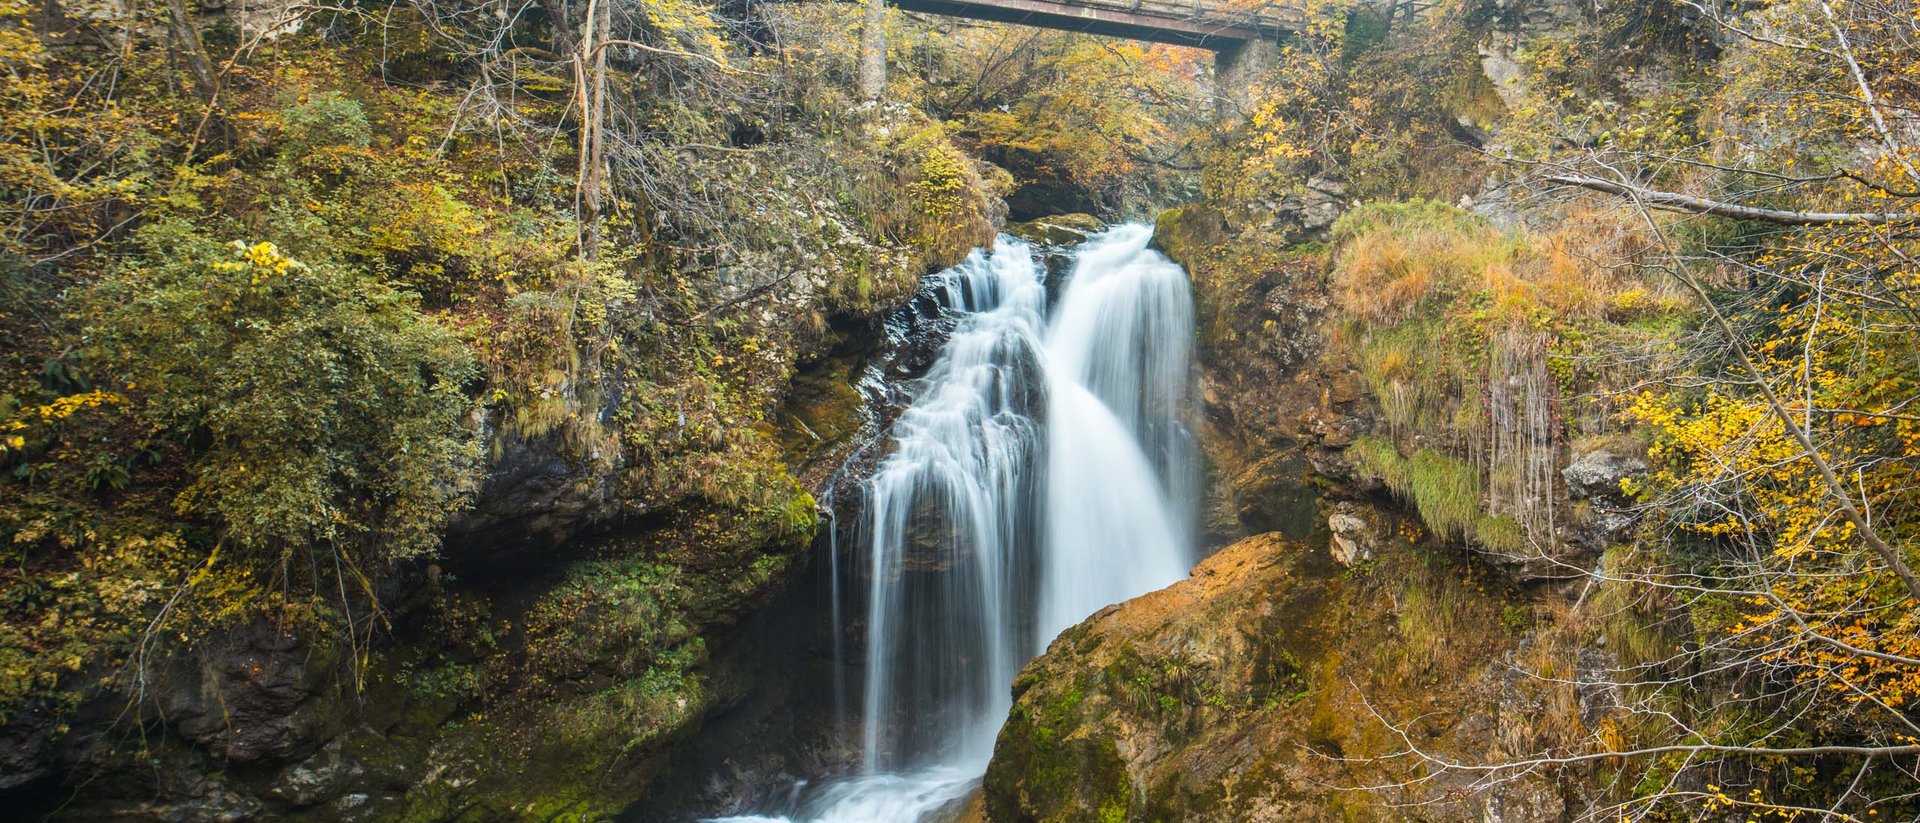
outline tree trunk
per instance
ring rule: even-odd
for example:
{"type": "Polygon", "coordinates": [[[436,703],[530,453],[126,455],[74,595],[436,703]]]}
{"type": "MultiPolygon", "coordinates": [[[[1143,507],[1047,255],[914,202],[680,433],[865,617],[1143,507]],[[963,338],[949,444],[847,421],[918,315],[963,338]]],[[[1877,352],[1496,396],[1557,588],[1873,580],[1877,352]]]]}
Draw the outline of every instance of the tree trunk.
{"type": "Polygon", "coordinates": [[[607,110],[607,63],[606,46],[611,18],[611,0],[593,0],[588,7],[584,33],[575,56],[577,101],[581,111],[581,130],[579,142],[578,179],[583,257],[590,259],[596,256],[600,241],[600,218],[603,210],[606,166],[604,142],[607,110]]]}
{"type": "Polygon", "coordinates": [[[864,17],[860,45],[857,83],[858,91],[863,101],[874,102],[880,100],[884,92],[886,80],[885,0],[865,0],[864,17]]]}
{"type": "Polygon", "coordinates": [[[202,41],[182,0],[168,0],[167,6],[169,31],[176,42],[194,84],[196,92],[208,106],[213,106],[218,89],[218,77],[202,41]]]}

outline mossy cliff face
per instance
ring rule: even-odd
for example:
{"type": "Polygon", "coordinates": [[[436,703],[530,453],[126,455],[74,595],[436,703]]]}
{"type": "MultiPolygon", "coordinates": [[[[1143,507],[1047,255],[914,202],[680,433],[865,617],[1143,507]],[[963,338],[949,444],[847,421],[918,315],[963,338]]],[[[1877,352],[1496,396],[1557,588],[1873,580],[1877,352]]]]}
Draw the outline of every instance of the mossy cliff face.
{"type": "Polygon", "coordinates": [[[1352,208],[1315,236],[1296,223],[1249,220],[1245,211],[1202,202],[1162,214],[1154,242],[1190,272],[1198,311],[1201,419],[1214,479],[1207,531],[1217,542],[1252,533],[1202,563],[1191,580],[1104,611],[1064,635],[1015,683],[1016,703],[986,780],[986,811],[993,822],[1091,820],[1560,820],[1591,806],[1593,776],[1575,768],[1477,784],[1474,770],[1444,770],[1415,750],[1457,763],[1494,763],[1571,744],[1614,722],[1620,698],[1604,685],[1611,658],[1562,578],[1622,539],[1632,525],[1618,480],[1640,469],[1633,442],[1603,412],[1576,407],[1568,398],[1607,392],[1626,376],[1572,368],[1612,348],[1655,345],[1683,323],[1688,307],[1630,271],[1589,269],[1578,260],[1619,258],[1635,240],[1572,215],[1544,215],[1538,228],[1501,228],[1464,209],[1416,200],[1352,208]]]}
{"type": "MultiPolygon", "coordinates": [[[[1187,581],[1105,610],[1065,633],[1015,681],[1015,704],[984,783],[987,811],[995,823],[1089,821],[1185,821],[1560,820],[1568,803],[1553,777],[1530,776],[1471,794],[1458,774],[1422,782],[1432,770],[1407,752],[1409,741],[1421,749],[1467,760],[1496,758],[1569,732],[1553,726],[1549,701],[1578,707],[1582,694],[1554,692],[1513,676],[1509,664],[1525,651],[1524,622],[1510,615],[1506,592],[1487,571],[1435,546],[1401,541],[1362,571],[1342,571],[1321,549],[1270,533],[1239,540],[1202,563],[1187,581]]],[[[1564,719],[1579,727],[1577,709],[1564,719]]]]}
{"type": "Polygon", "coordinates": [[[710,271],[640,272],[663,280],[651,304],[604,311],[597,341],[534,352],[561,361],[548,388],[519,395],[512,374],[489,374],[480,392],[492,400],[475,412],[482,455],[476,505],[451,522],[442,550],[428,561],[379,572],[379,613],[358,597],[349,602],[355,635],[337,644],[263,618],[205,637],[160,638],[137,695],[110,682],[92,695],[77,681],[55,696],[75,703],[8,715],[0,731],[0,790],[34,814],[76,820],[250,819],[331,820],[608,820],[646,796],[685,740],[744,696],[753,680],[787,673],[718,665],[743,617],[764,609],[803,574],[820,518],[816,500],[836,465],[874,425],[854,382],[877,352],[881,319],[909,302],[922,275],[991,240],[992,189],[929,121],[910,110],[848,139],[887,173],[918,181],[906,240],[879,243],[828,220],[815,226],[831,252],[797,268],[760,261],[790,275],[764,288],[710,271]]]}
{"type": "Polygon", "coordinates": [[[1324,247],[1318,244],[1287,246],[1285,235],[1233,226],[1222,211],[1203,202],[1164,212],[1156,222],[1154,244],[1188,271],[1196,301],[1202,439],[1215,480],[1205,529],[1216,540],[1280,528],[1298,539],[1311,532],[1317,519],[1313,493],[1307,484],[1309,471],[1369,425],[1359,377],[1340,364],[1321,361],[1327,342],[1320,322],[1330,307],[1324,247]]]}

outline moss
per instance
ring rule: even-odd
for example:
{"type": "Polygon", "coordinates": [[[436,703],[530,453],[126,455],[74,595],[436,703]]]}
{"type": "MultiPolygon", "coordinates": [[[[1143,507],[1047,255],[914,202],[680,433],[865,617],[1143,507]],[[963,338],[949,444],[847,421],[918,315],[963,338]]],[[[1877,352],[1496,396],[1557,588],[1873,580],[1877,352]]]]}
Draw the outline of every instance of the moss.
{"type": "Polygon", "coordinates": [[[986,800],[992,819],[1022,819],[1030,816],[1026,810],[1050,809],[1048,820],[1130,820],[1137,799],[1123,759],[1114,741],[1074,735],[1073,731],[1095,720],[1087,715],[1105,710],[1105,703],[1095,706],[1088,701],[1091,684],[1076,680],[1064,686],[1045,684],[1046,688],[1055,688],[1036,710],[1029,700],[1017,703],[1004,728],[986,782],[986,800]],[[1016,782],[1008,772],[1011,763],[1019,764],[1018,793],[1000,791],[1016,782]],[[1059,817],[1079,809],[1082,816],[1059,817]]]}
{"type": "Polygon", "coordinates": [[[1003,228],[1004,232],[1033,244],[1047,246],[1069,246],[1083,241],[1107,228],[1106,223],[1091,215],[1080,213],[1071,213],[1044,217],[1021,223],[1010,223],[1003,228]]]}
{"type": "Polygon", "coordinates": [[[1225,241],[1229,233],[1224,215],[1218,210],[1205,204],[1193,204],[1163,211],[1156,216],[1152,245],[1177,262],[1192,268],[1192,261],[1204,250],[1225,241]]]}
{"type": "Polygon", "coordinates": [[[796,376],[780,419],[782,424],[778,437],[785,462],[792,467],[804,466],[811,457],[847,439],[861,427],[865,399],[854,385],[853,360],[829,360],[796,376]]]}

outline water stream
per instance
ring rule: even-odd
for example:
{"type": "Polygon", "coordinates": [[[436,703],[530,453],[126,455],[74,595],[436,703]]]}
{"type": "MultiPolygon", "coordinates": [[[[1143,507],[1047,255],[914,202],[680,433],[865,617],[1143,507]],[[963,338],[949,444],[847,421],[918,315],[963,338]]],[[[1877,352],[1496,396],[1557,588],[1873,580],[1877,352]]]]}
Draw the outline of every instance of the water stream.
{"type": "Polygon", "coordinates": [[[962,316],[912,404],[892,426],[892,451],[866,483],[858,538],[836,546],[835,568],[860,569],[864,585],[840,587],[835,616],[864,612],[867,638],[859,709],[847,713],[858,726],[862,772],[802,790],[772,816],[731,817],[723,820],[822,823],[904,823],[935,819],[976,789],[1010,705],[1009,687],[1018,669],[1063,630],[1105,606],[1168,585],[1184,576],[1193,559],[1191,532],[1199,492],[1194,444],[1182,421],[1190,370],[1193,310],[1184,271],[1147,247],[1149,228],[1122,225],[1082,245],[1053,313],[1032,249],[1011,237],[940,275],[944,303],[962,316]]]}

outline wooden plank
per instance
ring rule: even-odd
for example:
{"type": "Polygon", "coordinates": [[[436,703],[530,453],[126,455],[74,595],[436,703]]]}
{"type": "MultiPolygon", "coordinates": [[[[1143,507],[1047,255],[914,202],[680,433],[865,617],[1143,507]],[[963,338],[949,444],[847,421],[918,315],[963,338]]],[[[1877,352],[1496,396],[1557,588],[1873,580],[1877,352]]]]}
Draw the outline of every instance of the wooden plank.
{"type": "MultiPolygon", "coordinates": [[[[938,15],[1003,22],[1219,50],[1278,33],[1243,25],[1227,19],[1210,20],[1196,17],[1189,11],[1174,13],[1133,12],[1122,6],[1065,3],[1054,0],[888,0],[891,4],[905,10],[938,15]]],[[[1163,4],[1151,3],[1147,9],[1163,4]]]]}

